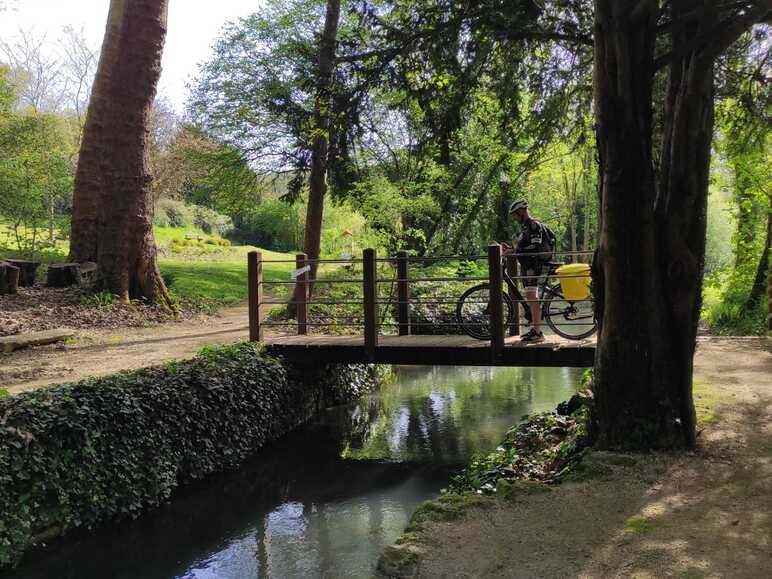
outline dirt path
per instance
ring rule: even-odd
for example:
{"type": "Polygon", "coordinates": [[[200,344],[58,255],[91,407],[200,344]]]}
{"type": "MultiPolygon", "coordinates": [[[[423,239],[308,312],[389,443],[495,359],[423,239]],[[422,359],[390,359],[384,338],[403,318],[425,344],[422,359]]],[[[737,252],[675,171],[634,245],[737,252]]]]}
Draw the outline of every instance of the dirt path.
{"type": "Polygon", "coordinates": [[[114,330],[78,331],[75,343],[36,348],[0,355],[0,385],[13,394],[59,382],[76,380],[84,377],[103,375],[122,370],[141,368],[170,360],[190,357],[206,345],[227,343],[245,339],[248,335],[248,314],[246,305],[225,308],[220,314],[145,328],[122,328],[114,330]]]}
{"type": "Polygon", "coordinates": [[[755,339],[707,339],[700,342],[696,362],[696,379],[705,383],[709,398],[715,398],[699,438],[698,451],[685,455],[660,455],[638,456],[636,466],[614,466],[613,474],[603,479],[562,485],[548,493],[521,497],[514,502],[499,501],[489,510],[473,510],[461,521],[431,524],[422,536],[426,549],[419,562],[419,578],[657,578],[661,577],[704,578],[764,578],[772,576],[772,339],[755,339]]]}

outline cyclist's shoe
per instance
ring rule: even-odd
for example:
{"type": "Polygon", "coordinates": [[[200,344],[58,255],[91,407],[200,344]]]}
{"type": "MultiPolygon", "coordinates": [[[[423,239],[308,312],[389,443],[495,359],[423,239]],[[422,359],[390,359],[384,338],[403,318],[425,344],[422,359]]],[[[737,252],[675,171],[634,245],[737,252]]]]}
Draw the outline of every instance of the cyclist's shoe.
{"type": "Polygon", "coordinates": [[[539,343],[545,340],[543,333],[541,331],[537,331],[532,327],[531,330],[527,333],[521,337],[521,340],[526,343],[539,343]]]}

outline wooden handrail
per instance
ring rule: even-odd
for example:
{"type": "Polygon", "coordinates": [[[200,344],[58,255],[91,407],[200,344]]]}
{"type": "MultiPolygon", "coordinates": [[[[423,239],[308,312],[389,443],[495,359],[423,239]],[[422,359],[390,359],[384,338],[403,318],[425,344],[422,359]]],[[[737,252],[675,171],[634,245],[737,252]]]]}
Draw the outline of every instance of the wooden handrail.
{"type": "MultiPolygon", "coordinates": [[[[301,285],[303,290],[302,294],[302,298],[296,305],[297,332],[299,336],[307,334],[308,308],[308,304],[310,291],[309,284],[309,274],[307,271],[297,275],[296,282],[301,285]]],[[[307,265],[308,259],[307,254],[303,253],[299,253],[296,256],[295,266],[297,271],[303,268],[307,265]]]]}
{"type": "Polygon", "coordinates": [[[398,316],[399,336],[410,335],[409,302],[410,299],[408,269],[408,255],[407,251],[400,251],[396,254],[398,258],[397,263],[398,316]]]}
{"type": "Polygon", "coordinates": [[[260,307],[262,300],[262,253],[253,251],[248,253],[248,300],[249,322],[249,331],[250,341],[256,342],[263,340],[263,330],[260,320],[260,307]]]}
{"type": "Polygon", "coordinates": [[[369,248],[364,250],[363,255],[363,297],[364,319],[364,341],[366,353],[369,359],[374,359],[378,340],[377,313],[376,253],[375,249],[369,248]]]}
{"type": "Polygon", "coordinates": [[[503,313],[503,293],[502,286],[503,282],[502,259],[502,255],[501,246],[497,243],[492,243],[488,249],[489,281],[489,307],[491,338],[491,349],[494,357],[499,357],[504,349],[505,332],[503,313]]]}

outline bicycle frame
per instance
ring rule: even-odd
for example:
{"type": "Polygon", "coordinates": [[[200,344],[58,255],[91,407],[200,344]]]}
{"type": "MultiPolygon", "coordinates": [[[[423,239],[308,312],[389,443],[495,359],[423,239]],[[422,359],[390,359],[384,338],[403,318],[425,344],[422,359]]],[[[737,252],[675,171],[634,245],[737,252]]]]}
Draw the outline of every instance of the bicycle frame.
{"type": "MultiPolygon", "coordinates": [[[[524,314],[527,321],[531,322],[531,311],[528,303],[529,301],[522,294],[516,282],[508,273],[504,268],[503,275],[503,279],[510,291],[510,296],[513,300],[524,305],[524,314]]],[[[540,281],[537,287],[539,291],[537,295],[540,295],[542,299],[547,291],[552,295],[562,297],[561,293],[548,285],[547,280],[540,281]]],[[[544,307],[542,304],[542,310],[544,307]]]]}

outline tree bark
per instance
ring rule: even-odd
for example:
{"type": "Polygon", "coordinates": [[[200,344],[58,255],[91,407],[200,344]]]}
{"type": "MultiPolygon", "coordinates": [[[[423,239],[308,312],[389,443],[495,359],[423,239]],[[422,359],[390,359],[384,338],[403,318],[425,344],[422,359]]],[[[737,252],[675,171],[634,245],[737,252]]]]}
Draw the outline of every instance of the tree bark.
{"type": "MultiPolygon", "coordinates": [[[[316,279],[320,250],[325,196],[327,188],[327,170],[331,107],[331,94],[340,10],[340,0],[327,0],[324,29],[320,40],[318,66],[317,90],[314,107],[315,127],[313,135],[311,167],[309,182],[309,191],[304,242],[304,251],[312,261],[309,278],[311,282],[316,279]]],[[[303,301],[304,284],[296,284],[293,295],[293,302],[303,301]]],[[[310,294],[313,289],[313,282],[308,288],[310,294]]]]}
{"type": "Polygon", "coordinates": [[[667,448],[690,447],[695,444],[695,415],[692,397],[693,358],[701,303],[701,283],[704,265],[707,201],[713,121],[713,70],[715,58],[772,6],[772,0],[765,0],[741,18],[744,26],[721,26],[717,5],[696,0],[686,0],[670,3],[670,67],[665,100],[658,188],[652,162],[652,107],[654,74],[662,59],[653,60],[658,3],[639,0],[595,0],[595,37],[594,88],[600,173],[600,240],[593,266],[599,319],[599,335],[595,367],[596,421],[594,428],[599,446],[617,448],[667,448]]]}
{"type": "Polygon", "coordinates": [[[123,299],[144,298],[170,306],[169,296],[158,269],[152,227],[151,177],[147,164],[148,120],[161,69],[161,59],[166,33],[168,0],[112,0],[100,62],[89,107],[78,169],[82,194],[81,231],[70,252],[80,258],[95,251],[98,265],[98,285],[123,299]],[[94,227],[96,231],[96,243],[91,243],[90,234],[94,227]],[[92,214],[95,203],[98,209],[95,225],[92,214]]]}
{"type": "Polygon", "coordinates": [[[105,134],[109,127],[105,126],[104,119],[109,104],[108,99],[112,74],[118,54],[118,46],[123,18],[124,3],[112,1],[110,7],[99,60],[86,115],[85,125],[83,129],[74,185],[70,243],[70,260],[76,262],[97,261],[98,249],[98,217],[99,200],[103,185],[100,163],[101,157],[101,144],[105,134]]]}
{"type": "Polygon", "coordinates": [[[666,448],[690,446],[694,440],[693,408],[690,395],[683,401],[683,377],[687,368],[691,371],[691,359],[686,360],[680,347],[675,354],[667,337],[673,326],[668,307],[667,284],[662,272],[658,248],[659,225],[655,221],[655,177],[652,155],[652,108],[656,27],[656,3],[651,3],[637,22],[629,17],[639,0],[596,0],[594,86],[599,157],[600,237],[595,266],[599,296],[599,334],[595,366],[595,379],[597,443],[604,448],[666,448]]]}

